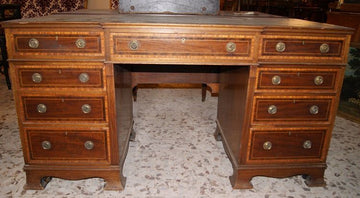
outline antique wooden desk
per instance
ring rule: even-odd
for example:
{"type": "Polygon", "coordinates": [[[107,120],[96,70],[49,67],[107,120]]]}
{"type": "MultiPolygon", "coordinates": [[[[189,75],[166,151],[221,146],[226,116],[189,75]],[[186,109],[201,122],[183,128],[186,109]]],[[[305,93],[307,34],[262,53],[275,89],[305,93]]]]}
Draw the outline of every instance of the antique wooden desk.
{"type": "Polygon", "coordinates": [[[171,83],[219,83],[219,91],[216,138],[221,140],[232,164],[234,172],[230,179],[234,188],[252,188],[250,181],[253,176],[286,177],[300,174],[307,175],[308,186],[324,186],[324,171],[326,167],[326,159],[335,118],[351,34],[351,29],[337,26],[292,19],[242,13],[213,16],[118,14],[114,12],[97,11],[90,13],[85,12],[62,14],[38,18],[11,21],[3,24],[5,28],[12,80],[17,111],[27,179],[26,189],[42,189],[48,181],[47,177],[57,177],[67,179],[78,179],[96,177],[104,178],[107,182],[106,189],[116,190],[125,188],[125,179],[121,173],[133,127],[132,102],[132,87],[138,83],[166,82],[171,83]]]}

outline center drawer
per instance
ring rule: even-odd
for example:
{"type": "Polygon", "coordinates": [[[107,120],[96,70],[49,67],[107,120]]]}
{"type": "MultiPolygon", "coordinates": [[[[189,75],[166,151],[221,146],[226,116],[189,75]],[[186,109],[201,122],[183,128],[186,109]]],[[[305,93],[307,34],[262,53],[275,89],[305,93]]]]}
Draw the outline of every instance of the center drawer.
{"type": "Polygon", "coordinates": [[[25,121],[74,121],[106,121],[104,101],[105,101],[104,97],[39,97],[34,97],[24,96],[20,99],[22,99],[24,110],[25,121]]]}
{"type": "Polygon", "coordinates": [[[230,61],[241,60],[253,60],[253,56],[254,56],[252,44],[254,43],[254,36],[250,35],[232,35],[180,34],[176,33],[172,34],[154,34],[138,33],[134,34],[122,33],[112,33],[110,36],[112,40],[111,53],[113,61],[119,60],[133,62],[154,61],[154,63],[173,61],[179,61],[183,63],[194,61],[190,59],[195,59],[202,62],[210,61],[215,62],[207,59],[218,59],[230,61]]]}
{"type": "Polygon", "coordinates": [[[31,129],[26,130],[28,142],[29,152],[30,161],[47,160],[101,160],[99,161],[107,160],[108,153],[107,148],[106,131],[96,130],[70,130],[66,131],[52,130],[38,130],[31,129]]]}

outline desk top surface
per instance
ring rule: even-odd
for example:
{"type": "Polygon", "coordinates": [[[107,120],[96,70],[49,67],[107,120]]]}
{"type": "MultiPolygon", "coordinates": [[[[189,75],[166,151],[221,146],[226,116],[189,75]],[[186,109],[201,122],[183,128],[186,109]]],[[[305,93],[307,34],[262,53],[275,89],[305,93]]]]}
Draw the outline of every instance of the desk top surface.
{"type": "Polygon", "coordinates": [[[79,10],[81,11],[61,13],[43,17],[38,17],[26,19],[7,21],[3,23],[3,27],[26,26],[42,26],[55,25],[84,26],[97,26],[102,27],[118,25],[137,25],[158,26],[162,25],[171,26],[224,26],[252,28],[259,29],[275,28],[296,29],[315,29],[341,31],[349,32],[353,29],[350,28],[322,23],[282,17],[255,12],[240,12],[236,13],[230,12],[222,12],[218,15],[186,15],[164,14],[120,14],[116,11],[112,10],[79,10]]]}

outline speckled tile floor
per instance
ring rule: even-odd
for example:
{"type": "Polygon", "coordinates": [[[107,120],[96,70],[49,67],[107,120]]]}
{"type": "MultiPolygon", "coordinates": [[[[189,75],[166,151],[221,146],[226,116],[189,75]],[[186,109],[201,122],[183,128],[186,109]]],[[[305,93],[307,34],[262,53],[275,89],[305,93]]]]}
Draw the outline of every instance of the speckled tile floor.
{"type": "Polygon", "coordinates": [[[225,153],[221,142],[216,142],[213,137],[215,125],[217,98],[208,97],[206,102],[201,102],[201,91],[194,89],[140,89],[138,93],[138,101],[134,104],[135,126],[137,133],[136,141],[130,143],[129,152],[124,167],[124,175],[128,178],[125,190],[121,192],[113,191],[103,191],[104,181],[98,178],[76,181],[71,181],[54,178],[48,185],[45,190],[39,191],[29,190],[24,192],[25,175],[22,169],[24,165],[18,133],[17,120],[11,91],[7,90],[3,76],[0,76],[0,173],[0,197],[126,197],[222,197],[226,198],[233,197],[347,197],[360,197],[360,125],[341,118],[337,117],[328,157],[328,167],[325,173],[327,187],[308,188],[300,176],[281,179],[258,177],[252,179],[254,188],[250,190],[232,190],[228,177],[233,174],[231,165],[225,153]]]}

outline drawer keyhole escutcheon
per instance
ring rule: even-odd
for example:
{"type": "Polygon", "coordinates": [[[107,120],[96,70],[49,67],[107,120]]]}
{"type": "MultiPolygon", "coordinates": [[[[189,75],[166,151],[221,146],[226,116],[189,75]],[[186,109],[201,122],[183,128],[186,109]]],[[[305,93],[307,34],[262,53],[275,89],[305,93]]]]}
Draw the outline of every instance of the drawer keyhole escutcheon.
{"type": "Polygon", "coordinates": [[[306,140],[303,144],[303,148],[306,149],[311,149],[312,147],[312,142],[310,140],[306,140]]]}
{"type": "Polygon", "coordinates": [[[75,45],[78,47],[76,48],[82,49],[80,48],[85,48],[86,44],[86,41],[85,40],[80,38],[81,39],[77,39],[75,43],[75,45]]]}
{"type": "Polygon", "coordinates": [[[279,52],[284,52],[286,48],[286,47],[285,43],[281,42],[278,42],[276,45],[276,51],[279,52]]]}
{"type": "Polygon", "coordinates": [[[263,149],[266,150],[271,150],[272,146],[272,143],[270,141],[266,141],[263,145],[263,149]]]}
{"type": "Polygon", "coordinates": [[[277,107],[274,105],[270,105],[268,108],[268,113],[271,114],[276,114],[277,112],[277,107]]]}
{"type": "Polygon", "coordinates": [[[228,42],[226,45],[226,49],[228,53],[229,51],[231,53],[236,51],[236,44],[232,42],[228,42]]]}
{"type": "Polygon", "coordinates": [[[50,142],[48,141],[43,141],[41,144],[43,149],[46,150],[52,149],[51,148],[52,146],[50,142]]]}
{"type": "Polygon", "coordinates": [[[328,53],[330,49],[330,46],[328,44],[324,43],[322,44],[321,44],[320,48],[320,52],[323,53],[328,53]]]}
{"type": "Polygon", "coordinates": [[[33,38],[31,38],[28,43],[29,47],[35,49],[39,47],[39,41],[37,39],[33,38]]]}
{"type": "Polygon", "coordinates": [[[309,111],[310,111],[311,114],[315,115],[319,113],[319,107],[316,105],[312,105],[314,106],[311,106],[309,111]]]}
{"type": "Polygon", "coordinates": [[[317,85],[322,85],[323,84],[323,80],[324,80],[322,76],[316,76],[314,79],[314,84],[317,85]]]}
{"type": "Polygon", "coordinates": [[[38,104],[37,107],[37,111],[40,113],[46,113],[47,109],[46,105],[44,104],[38,104]]]}
{"type": "Polygon", "coordinates": [[[137,50],[138,50],[139,46],[139,42],[137,40],[134,40],[130,41],[128,45],[130,49],[134,51],[137,50]]]}
{"type": "Polygon", "coordinates": [[[94,143],[91,141],[87,141],[84,143],[84,147],[88,150],[92,150],[94,147],[94,143]]]}
{"type": "Polygon", "coordinates": [[[86,73],[81,73],[79,76],[79,78],[80,82],[85,83],[89,81],[89,75],[86,73]]]}
{"type": "Polygon", "coordinates": [[[277,75],[276,75],[272,77],[272,84],[275,85],[279,85],[281,82],[281,77],[277,75]]]}
{"type": "Polygon", "coordinates": [[[32,81],[36,83],[40,83],[42,80],[42,75],[39,73],[34,73],[32,76],[32,81]]]}
{"type": "Polygon", "coordinates": [[[83,104],[81,108],[83,113],[87,114],[91,112],[91,106],[88,104],[84,104],[84,106],[83,104]]]}

